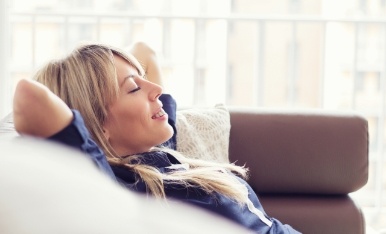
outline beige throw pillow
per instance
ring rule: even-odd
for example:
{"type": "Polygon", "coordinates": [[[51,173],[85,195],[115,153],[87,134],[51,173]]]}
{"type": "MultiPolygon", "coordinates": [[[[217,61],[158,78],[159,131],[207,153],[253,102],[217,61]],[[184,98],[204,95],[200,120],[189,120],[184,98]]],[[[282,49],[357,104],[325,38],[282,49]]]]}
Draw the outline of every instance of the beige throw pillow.
{"type": "Polygon", "coordinates": [[[200,159],[208,160],[225,163],[229,162],[228,154],[230,127],[230,116],[229,112],[223,104],[219,104],[214,107],[205,107],[184,109],[177,111],[177,118],[176,122],[177,134],[177,151],[183,153],[186,157],[200,159]]]}

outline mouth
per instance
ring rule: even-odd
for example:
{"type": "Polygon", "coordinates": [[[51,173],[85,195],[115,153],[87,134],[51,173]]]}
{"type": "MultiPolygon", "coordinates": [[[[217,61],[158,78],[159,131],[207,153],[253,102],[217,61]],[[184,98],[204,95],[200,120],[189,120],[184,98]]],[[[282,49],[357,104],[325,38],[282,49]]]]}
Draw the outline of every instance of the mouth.
{"type": "Polygon", "coordinates": [[[166,113],[163,109],[160,109],[160,111],[153,115],[152,118],[153,119],[159,118],[164,116],[166,113]]]}

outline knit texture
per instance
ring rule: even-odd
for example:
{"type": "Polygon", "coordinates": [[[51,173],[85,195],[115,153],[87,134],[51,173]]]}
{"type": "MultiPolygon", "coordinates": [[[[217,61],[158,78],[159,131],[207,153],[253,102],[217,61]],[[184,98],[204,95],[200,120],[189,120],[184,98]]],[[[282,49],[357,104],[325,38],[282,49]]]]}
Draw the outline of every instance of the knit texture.
{"type": "Polygon", "coordinates": [[[230,116],[229,112],[223,104],[218,104],[214,107],[205,107],[184,109],[177,111],[177,119],[176,123],[177,133],[177,151],[183,153],[186,157],[191,158],[207,160],[218,162],[227,163],[229,162],[228,151],[229,145],[230,123],[230,116]]]}

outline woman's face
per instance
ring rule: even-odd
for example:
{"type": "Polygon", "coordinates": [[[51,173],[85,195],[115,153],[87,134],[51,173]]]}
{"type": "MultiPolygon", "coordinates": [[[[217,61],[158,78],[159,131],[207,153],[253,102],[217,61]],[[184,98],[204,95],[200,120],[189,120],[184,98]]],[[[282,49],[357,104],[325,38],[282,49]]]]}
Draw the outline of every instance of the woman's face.
{"type": "Polygon", "coordinates": [[[161,87],[142,78],[138,73],[137,69],[132,66],[125,60],[118,56],[114,56],[120,92],[118,98],[113,104],[109,106],[109,113],[106,121],[104,125],[104,129],[105,135],[118,155],[122,156],[145,152],[149,151],[153,147],[158,145],[170,139],[173,134],[173,129],[168,123],[168,115],[163,111],[161,101],[158,99],[162,92],[161,87]]]}

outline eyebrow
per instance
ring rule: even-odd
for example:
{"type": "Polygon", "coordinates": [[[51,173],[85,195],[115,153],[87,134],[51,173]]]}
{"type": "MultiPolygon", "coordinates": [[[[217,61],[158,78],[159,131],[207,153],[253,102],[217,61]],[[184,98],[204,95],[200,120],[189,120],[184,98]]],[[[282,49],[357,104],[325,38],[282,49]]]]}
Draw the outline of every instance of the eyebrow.
{"type": "Polygon", "coordinates": [[[125,83],[127,80],[132,79],[136,76],[133,74],[131,74],[123,78],[123,81],[121,82],[119,87],[122,87],[125,83]]]}

